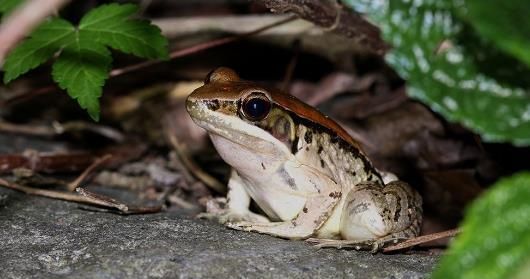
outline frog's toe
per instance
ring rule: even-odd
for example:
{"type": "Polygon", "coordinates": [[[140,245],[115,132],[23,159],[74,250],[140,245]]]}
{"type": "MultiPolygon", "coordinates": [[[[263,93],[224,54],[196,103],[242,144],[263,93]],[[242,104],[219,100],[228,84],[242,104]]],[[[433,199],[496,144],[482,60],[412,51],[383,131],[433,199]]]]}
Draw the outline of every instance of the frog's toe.
{"type": "Polygon", "coordinates": [[[328,239],[310,238],[305,241],[311,244],[316,248],[327,248],[346,249],[365,250],[369,250],[373,252],[377,252],[382,248],[377,241],[370,241],[372,240],[362,241],[346,240],[328,239]]]}
{"type": "Polygon", "coordinates": [[[252,223],[242,221],[240,222],[229,222],[225,224],[227,227],[235,230],[246,231],[251,231],[252,225],[252,223]]]}
{"type": "Polygon", "coordinates": [[[218,221],[221,224],[234,223],[246,221],[249,222],[254,222],[265,223],[270,222],[266,217],[250,212],[242,213],[229,210],[223,210],[219,212],[210,212],[200,213],[197,217],[199,218],[218,221]]]}

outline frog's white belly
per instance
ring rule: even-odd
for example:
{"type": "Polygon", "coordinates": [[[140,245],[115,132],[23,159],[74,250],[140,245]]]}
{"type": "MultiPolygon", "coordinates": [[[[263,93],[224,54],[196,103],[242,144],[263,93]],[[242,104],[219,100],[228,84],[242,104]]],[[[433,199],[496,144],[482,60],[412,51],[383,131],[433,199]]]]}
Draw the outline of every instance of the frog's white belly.
{"type": "MultiPolygon", "coordinates": [[[[281,188],[269,185],[265,188],[263,185],[251,184],[246,187],[247,192],[272,221],[285,221],[294,219],[303,209],[306,202],[306,198],[302,196],[294,194],[292,191],[287,191],[281,188]]],[[[269,182],[273,184],[273,181],[269,182]]]]}

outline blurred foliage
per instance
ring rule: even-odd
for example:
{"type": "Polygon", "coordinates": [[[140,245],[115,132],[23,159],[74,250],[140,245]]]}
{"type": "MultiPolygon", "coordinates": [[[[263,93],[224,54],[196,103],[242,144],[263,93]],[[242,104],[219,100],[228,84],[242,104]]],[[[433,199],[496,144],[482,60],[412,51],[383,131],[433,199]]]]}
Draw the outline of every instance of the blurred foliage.
{"type": "Polygon", "coordinates": [[[433,274],[433,278],[479,278],[483,279],[508,278],[528,278],[530,267],[530,202],[530,172],[526,172],[501,180],[480,199],[469,208],[462,226],[463,233],[458,237],[447,252],[447,256],[442,259],[437,269],[433,274]]]}
{"type": "MultiPolygon", "coordinates": [[[[527,1],[457,0],[395,0],[390,1],[346,0],[344,2],[357,11],[365,14],[381,28],[384,39],[390,42],[393,48],[386,56],[387,62],[407,81],[409,94],[425,103],[448,119],[459,122],[478,132],[487,141],[505,141],[520,145],[530,145],[530,42],[530,6],[527,1]]],[[[434,274],[434,278],[528,278],[530,269],[530,173],[524,173],[498,182],[489,192],[474,203],[468,211],[462,226],[463,232],[447,252],[434,274]]]]}
{"type": "Polygon", "coordinates": [[[524,1],[520,1],[442,0],[399,0],[393,1],[345,0],[344,2],[357,11],[366,14],[370,20],[381,28],[384,39],[391,43],[393,48],[386,56],[387,62],[407,81],[409,94],[425,103],[448,119],[459,122],[479,133],[487,141],[505,141],[520,145],[530,145],[530,82],[529,78],[530,68],[524,63],[530,54],[530,50],[528,46],[530,22],[529,12],[530,6],[524,1]]]}
{"type": "Polygon", "coordinates": [[[22,0],[1,0],[0,3],[0,13],[2,16],[11,12],[14,8],[20,4],[22,0]]]}

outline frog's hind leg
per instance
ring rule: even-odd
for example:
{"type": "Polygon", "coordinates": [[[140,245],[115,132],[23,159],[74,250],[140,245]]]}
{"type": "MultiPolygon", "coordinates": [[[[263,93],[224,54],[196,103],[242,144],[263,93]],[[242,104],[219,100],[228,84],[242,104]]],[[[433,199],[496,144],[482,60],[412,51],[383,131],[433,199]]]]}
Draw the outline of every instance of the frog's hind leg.
{"type": "Polygon", "coordinates": [[[422,219],[421,198],[408,184],[400,181],[394,181],[384,186],[374,182],[368,182],[357,185],[354,190],[349,192],[346,198],[342,214],[340,227],[342,240],[313,239],[307,240],[319,247],[354,248],[359,249],[369,249],[376,251],[390,243],[395,243],[418,235],[422,219]]]}

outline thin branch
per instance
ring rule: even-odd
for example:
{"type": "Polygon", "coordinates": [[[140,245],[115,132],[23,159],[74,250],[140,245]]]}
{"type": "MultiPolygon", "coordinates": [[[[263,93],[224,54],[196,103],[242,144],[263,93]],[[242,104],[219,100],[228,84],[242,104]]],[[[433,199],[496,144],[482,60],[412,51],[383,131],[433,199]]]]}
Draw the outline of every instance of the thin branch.
{"type": "Polygon", "coordinates": [[[461,233],[461,229],[457,228],[450,230],[444,231],[421,236],[404,241],[387,247],[383,249],[383,252],[390,252],[400,250],[436,240],[449,237],[453,237],[460,233],[461,233]]]}
{"type": "Polygon", "coordinates": [[[127,205],[112,198],[92,192],[78,186],[75,191],[87,200],[94,204],[105,207],[112,208],[119,210],[122,214],[140,214],[155,213],[159,212],[163,209],[163,205],[144,207],[135,207],[127,205]]]}
{"type": "Polygon", "coordinates": [[[82,131],[89,131],[113,140],[117,142],[122,142],[125,137],[122,133],[117,130],[107,126],[81,121],[74,121],[62,123],[54,122],[52,126],[42,125],[30,125],[14,124],[0,120],[0,132],[20,134],[34,136],[47,137],[51,137],[69,132],[82,131]]]}
{"type": "Polygon", "coordinates": [[[1,178],[0,179],[0,186],[1,186],[17,191],[22,192],[26,194],[40,196],[49,198],[69,201],[81,203],[92,204],[89,200],[83,197],[76,194],[64,192],[49,190],[34,188],[7,181],[1,178]]]}
{"type": "Polygon", "coordinates": [[[297,63],[298,65],[298,60],[300,53],[300,42],[301,41],[297,40],[293,42],[293,54],[287,66],[285,74],[283,80],[281,88],[284,92],[288,92],[289,86],[291,82],[297,63]]]}
{"type": "Polygon", "coordinates": [[[34,151],[21,154],[0,154],[0,173],[6,173],[18,168],[26,168],[36,172],[52,173],[61,172],[75,172],[84,170],[94,162],[97,158],[109,153],[113,157],[104,164],[113,167],[123,164],[123,163],[137,158],[143,154],[147,146],[140,144],[120,144],[94,151],[74,152],[63,154],[51,154],[41,153],[34,151]]]}
{"type": "Polygon", "coordinates": [[[9,15],[0,26],[0,63],[2,65],[7,54],[15,45],[32,31],[38,24],[46,19],[50,15],[55,13],[64,5],[70,1],[66,0],[28,0],[9,15]]]}
{"type": "MultiPolygon", "coordinates": [[[[171,60],[172,59],[187,56],[193,54],[212,48],[231,43],[244,38],[258,34],[267,30],[294,20],[298,18],[297,16],[291,16],[286,18],[270,24],[249,32],[237,35],[216,39],[202,43],[189,47],[171,52],[169,56],[171,60]]],[[[159,60],[152,60],[112,70],[110,73],[110,77],[114,77],[149,66],[163,62],[159,60]]]]}
{"type": "MultiPolygon", "coordinates": [[[[182,57],[203,51],[212,48],[228,44],[244,38],[258,34],[267,30],[292,21],[298,18],[297,16],[290,16],[252,31],[232,36],[216,39],[195,45],[182,49],[176,50],[170,53],[170,59],[182,57]]],[[[49,93],[57,90],[57,86],[47,86],[30,92],[24,93],[4,101],[0,101],[0,107],[12,104],[35,96],[49,93]]],[[[108,76],[113,77],[118,76],[166,61],[155,60],[151,60],[121,68],[113,69],[108,76]]]]}
{"type": "Polygon", "coordinates": [[[379,28],[375,26],[365,19],[361,14],[341,5],[338,0],[253,0],[262,3],[274,13],[294,13],[307,20],[345,36],[351,38],[356,41],[365,46],[367,50],[383,55],[390,47],[381,37],[379,28]]]}
{"type": "Polygon", "coordinates": [[[85,180],[87,176],[93,172],[96,168],[100,166],[111,158],[112,156],[111,154],[107,154],[102,157],[97,159],[88,167],[74,180],[67,185],[67,189],[69,192],[73,192],[79,185],[83,181],[85,180]]]}
{"type": "Polygon", "coordinates": [[[185,167],[197,178],[210,188],[218,193],[226,193],[226,187],[216,179],[207,173],[198,166],[195,163],[186,153],[183,148],[174,135],[170,135],[169,140],[175,151],[177,155],[185,167]]]}
{"type": "Polygon", "coordinates": [[[14,183],[8,181],[0,178],[0,185],[7,188],[27,194],[32,195],[73,202],[108,208],[116,209],[123,214],[140,214],[160,212],[163,208],[163,206],[144,207],[132,207],[108,197],[90,192],[82,188],[78,188],[76,189],[79,194],[50,190],[38,189],[14,183]]]}

